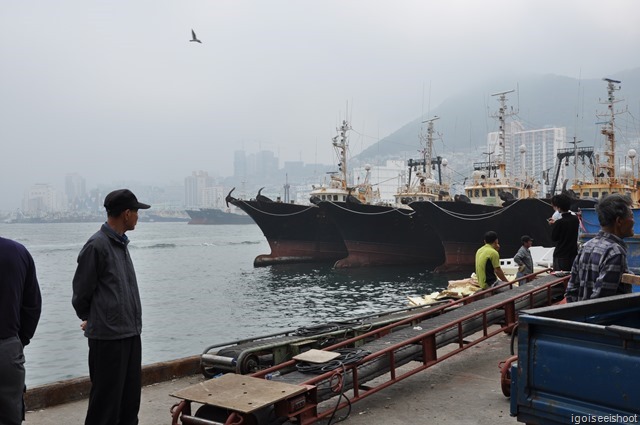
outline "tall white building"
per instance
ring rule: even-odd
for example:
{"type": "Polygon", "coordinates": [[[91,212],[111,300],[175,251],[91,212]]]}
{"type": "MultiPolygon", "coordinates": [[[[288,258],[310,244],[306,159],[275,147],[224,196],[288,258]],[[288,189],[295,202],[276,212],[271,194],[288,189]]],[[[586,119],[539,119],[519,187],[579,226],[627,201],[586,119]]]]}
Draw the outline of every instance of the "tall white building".
{"type": "Polygon", "coordinates": [[[207,188],[212,186],[214,179],[209,176],[207,172],[201,170],[199,171],[193,171],[191,176],[185,177],[185,206],[190,207],[202,207],[206,206],[205,191],[207,188]]]}
{"type": "MultiPolygon", "coordinates": [[[[518,122],[510,122],[505,125],[505,142],[504,151],[507,176],[520,177],[532,177],[541,182],[542,195],[547,193],[552,183],[552,177],[555,172],[556,155],[557,149],[567,148],[566,133],[566,128],[549,128],[530,130],[525,130],[522,124],[518,122]],[[543,176],[547,174],[551,176],[546,180],[550,185],[546,185],[543,176]]],[[[492,152],[492,155],[497,155],[498,131],[488,134],[488,152],[492,152]]],[[[562,182],[565,177],[565,168],[561,167],[558,181],[562,182]]],[[[491,156],[491,161],[498,160],[497,156],[491,156]]]]}
{"type": "Polygon", "coordinates": [[[34,215],[39,215],[44,213],[59,212],[64,210],[66,202],[63,194],[58,191],[52,186],[48,184],[35,184],[25,191],[25,193],[22,204],[22,208],[23,212],[34,215]]]}

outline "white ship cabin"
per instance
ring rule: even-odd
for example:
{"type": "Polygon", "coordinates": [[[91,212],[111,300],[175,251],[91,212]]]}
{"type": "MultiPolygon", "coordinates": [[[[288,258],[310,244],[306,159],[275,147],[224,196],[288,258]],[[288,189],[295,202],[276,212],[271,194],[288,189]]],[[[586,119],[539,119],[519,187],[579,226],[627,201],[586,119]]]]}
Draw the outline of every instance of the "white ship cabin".
{"type": "Polygon", "coordinates": [[[418,172],[419,181],[416,185],[411,187],[407,184],[399,188],[396,194],[394,194],[395,203],[399,205],[407,204],[411,202],[420,201],[436,201],[442,199],[444,187],[441,187],[435,179],[422,177],[418,172]]]}
{"type": "Polygon", "coordinates": [[[487,170],[475,170],[472,175],[472,181],[470,185],[465,186],[464,192],[469,201],[476,204],[501,206],[503,202],[512,199],[522,199],[536,196],[536,184],[532,181],[524,181],[520,179],[512,179],[500,176],[496,174],[494,177],[486,177],[487,170]]]}

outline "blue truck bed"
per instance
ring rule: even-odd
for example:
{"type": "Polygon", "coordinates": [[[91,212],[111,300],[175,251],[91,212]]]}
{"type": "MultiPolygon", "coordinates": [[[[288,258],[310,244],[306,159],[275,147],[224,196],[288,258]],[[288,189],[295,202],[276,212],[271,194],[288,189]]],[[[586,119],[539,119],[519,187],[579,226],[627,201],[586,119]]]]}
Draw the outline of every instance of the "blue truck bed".
{"type": "Polygon", "coordinates": [[[518,361],[513,366],[511,372],[511,415],[516,416],[518,421],[530,424],[633,423],[640,423],[640,294],[629,294],[602,299],[522,311],[519,317],[518,338],[518,361]]]}

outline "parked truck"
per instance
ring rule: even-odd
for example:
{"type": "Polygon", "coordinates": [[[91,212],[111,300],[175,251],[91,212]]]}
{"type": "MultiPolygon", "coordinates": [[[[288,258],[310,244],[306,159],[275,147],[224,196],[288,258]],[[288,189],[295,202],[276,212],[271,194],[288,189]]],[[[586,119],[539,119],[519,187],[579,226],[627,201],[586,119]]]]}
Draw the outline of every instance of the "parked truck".
{"type": "Polygon", "coordinates": [[[615,423],[640,424],[640,294],[633,293],[590,301],[526,310],[519,314],[517,360],[511,367],[511,415],[516,417],[519,422],[530,424],[552,424],[615,423]]]}

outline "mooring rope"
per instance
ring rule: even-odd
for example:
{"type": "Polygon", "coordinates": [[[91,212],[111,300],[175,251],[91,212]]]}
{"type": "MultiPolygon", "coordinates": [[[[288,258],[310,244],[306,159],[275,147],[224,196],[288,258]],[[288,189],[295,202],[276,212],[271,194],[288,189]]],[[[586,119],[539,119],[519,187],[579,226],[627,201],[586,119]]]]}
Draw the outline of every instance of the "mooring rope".
{"type": "Polygon", "coordinates": [[[357,214],[371,216],[382,215],[397,212],[405,216],[411,216],[415,214],[415,211],[408,211],[407,213],[403,212],[398,208],[393,207],[389,207],[390,209],[385,211],[375,212],[369,212],[355,211],[351,209],[345,207],[337,203],[329,202],[339,208],[352,213],[357,214]]]}
{"type": "Polygon", "coordinates": [[[242,201],[243,203],[256,211],[257,211],[266,215],[280,217],[294,216],[295,215],[301,214],[307,211],[312,208],[318,208],[314,205],[311,205],[304,209],[296,212],[291,213],[281,214],[271,213],[260,209],[255,207],[246,201],[242,201]]]}

